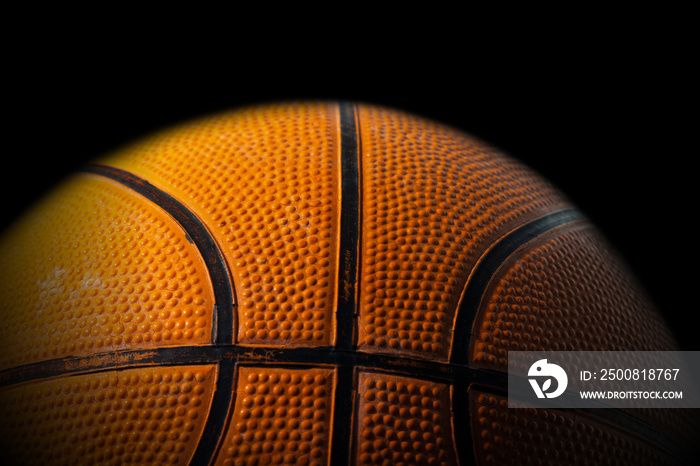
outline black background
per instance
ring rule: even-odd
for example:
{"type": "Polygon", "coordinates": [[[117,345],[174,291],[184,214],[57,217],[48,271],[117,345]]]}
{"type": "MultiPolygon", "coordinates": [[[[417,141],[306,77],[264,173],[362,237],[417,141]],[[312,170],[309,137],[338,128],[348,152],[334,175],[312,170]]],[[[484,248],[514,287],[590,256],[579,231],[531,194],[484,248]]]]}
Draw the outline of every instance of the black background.
{"type": "Polygon", "coordinates": [[[515,12],[485,16],[472,11],[415,12],[410,18],[394,13],[384,17],[346,5],[335,13],[317,17],[314,12],[233,12],[205,11],[173,17],[141,12],[112,13],[56,11],[20,15],[4,48],[4,127],[3,227],[75,168],[127,142],[183,120],[242,105],[285,99],[349,99],[394,106],[458,127],[497,146],[545,176],[571,198],[619,250],[665,316],[686,349],[700,349],[691,329],[698,309],[698,254],[694,231],[697,203],[694,133],[697,104],[692,64],[696,57],[681,12],[515,12]]]}

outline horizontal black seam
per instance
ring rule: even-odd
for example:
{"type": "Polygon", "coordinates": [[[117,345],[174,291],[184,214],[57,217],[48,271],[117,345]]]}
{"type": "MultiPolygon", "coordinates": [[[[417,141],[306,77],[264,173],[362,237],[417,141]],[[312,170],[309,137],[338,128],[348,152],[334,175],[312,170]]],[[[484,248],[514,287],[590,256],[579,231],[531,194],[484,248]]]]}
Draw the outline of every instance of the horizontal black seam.
{"type": "MultiPolygon", "coordinates": [[[[151,367],[156,364],[170,366],[219,364],[222,369],[220,376],[229,377],[224,372],[231,374],[234,364],[259,365],[278,365],[293,364],[303,366],[332,366],[345,369],[358,368],[398,375],[402,375],[454,385],[455,393],[454,399],[462,399],[461,407],[455,411],[455,421],[459,420],[464,409],[468,409],[466,388],[473,386],[487,393],[507,396],[508,374],[503,372],[472,368],[449,363],[424,360],[375,353],[338,351],[332,347],[304,348],[272,348],[220,345],[216,346],[190,346],[121,351],[81,357],[71,357],[29,364],[0,372],[0,388],[22,383],[61,376],[75,375],[143,367],[151,367]]],[[[679,447],[669,438],[634,416],[614,408],[596,410],[574,409],[565,410],[605,421],[609,424],[630,432],[671,453],[680,451],[679,447]]],[[[221,391],[217,411],[229,411],[221,406],[230,405],[233,380],[224,378],[217,390],[221,391]]],[[[226,419],[218,419],[216,423],[220,432],[226,419]]],[[[469,422],[469,416],[458,422],[469,422]]]]}
{"type": "Polygon", "coordinates": [[[242,364],[298,364],[311,366],[360,367],[411,376],[448,383],[460,378],[469,382],[478,380],[482,383],[493,384],[497,386],[507,383],[506,373],[477,369],[440,362],[389,355],[356,351],[339,351],[332,347],[299,348],[252,347],[237,345],[217,345],[215,346],[188,346],[116,351],[80,357],[67,357],[28,364],[0,371],[0,388],[41,379],[71,375],[75,375],[135,367],[151,366],[155,364],[180,365],[217,364],[222,361],[231,361],[242,364]]]}

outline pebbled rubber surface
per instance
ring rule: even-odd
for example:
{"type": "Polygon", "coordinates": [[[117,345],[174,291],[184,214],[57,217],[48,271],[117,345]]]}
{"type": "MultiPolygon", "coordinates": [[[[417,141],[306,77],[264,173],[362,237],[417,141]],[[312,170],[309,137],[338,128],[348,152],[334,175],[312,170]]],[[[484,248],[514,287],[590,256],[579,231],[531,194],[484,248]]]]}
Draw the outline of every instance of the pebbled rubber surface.
{"type": "Polygon", "coordinates": [[[0,399],[3,451],[9,464],[502,464],[557,463],[606,464],[613,456],[621,464],[678,464],[691,458],[697,422],[691,414],[651,410],[596,412],[513,411],[503,408],[506,352],[512,349],[676,349],[662,319],[614,251],[578,211],[550,183],[495,148],[459,131],[398,111],[363,104],[299,102],[249,108],[184,123],[99,160],[54,191],[0,240],[0,399]]]}

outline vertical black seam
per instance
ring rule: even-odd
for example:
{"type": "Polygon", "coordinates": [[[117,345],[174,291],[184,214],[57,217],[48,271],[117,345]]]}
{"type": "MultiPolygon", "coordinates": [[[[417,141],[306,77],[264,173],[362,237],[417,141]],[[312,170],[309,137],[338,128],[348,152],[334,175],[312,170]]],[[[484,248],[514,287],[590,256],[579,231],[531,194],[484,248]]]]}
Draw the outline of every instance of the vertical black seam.
{"type": "Polygon", "coordinates": [[[457,464],[463,466],[475,463],[474,444],[471,421],[469,390],[469,382],[458,377],[452,384],[451,402],[452,416],[452,433],[457,464]]]}
{"type": "Polygon", "coordinates": [[[343,361],[337,367],[337,374],[334,398],[330,456],[332,465],[349,465],[351,457],[352,431],[352,414],[354,407],[354,338],[358,296],[361,198],[360,191],[361,170],[360,157],[360,142],[356,110],[353,103],[339,103],[341,199],[340,216],[337,307],[336,312],[336,338],[335,347],[338,359],[343,361]]]}
{"type": "Polygon", "coordinates": [[[337,369],[336,384],[334,396],[330,458],[330,464],[337,466],[342,466],[349,465],[352,455],[351,451],[353,424],[353,415],[355,392],[355,368],[351,365],[338,365],[337,369]]]}
{"type": "Polygon", "coordinates": [[[341,181],[340,231],[338,274],[338,293],[336,314],[337,322],[337,334],[336,346],[338,350],[351,351],[353,347],[355,316],[357,308],[357,298],[359,265],[360,181],[360,164],[359,157],[360,143],[354,105],[349,103],[340,103],[339,108],[340,137],[341,181]]]}

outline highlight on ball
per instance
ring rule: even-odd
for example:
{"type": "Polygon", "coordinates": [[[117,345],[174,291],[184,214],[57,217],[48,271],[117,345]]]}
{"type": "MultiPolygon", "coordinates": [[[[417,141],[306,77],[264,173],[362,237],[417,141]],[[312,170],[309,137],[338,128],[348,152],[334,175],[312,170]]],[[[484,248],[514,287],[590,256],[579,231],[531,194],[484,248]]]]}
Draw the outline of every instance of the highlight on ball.
{"type": "Polygon", "coordinates": [[[681,464],[691,457],[698,431],[689,411],[509,409],[506,402],[508,351],[669,351],[676,348],[673,337],[640,286],[595,227],[552,184],[496,147],[451,127],[398,110],[361,103],[327,101],[269,104],[221,113],[182,124],[95,160],[75,173],[13,225],[0,239],[0,443],[9,464],[528,464],[533,463],[584,464],[681,464]]]}

